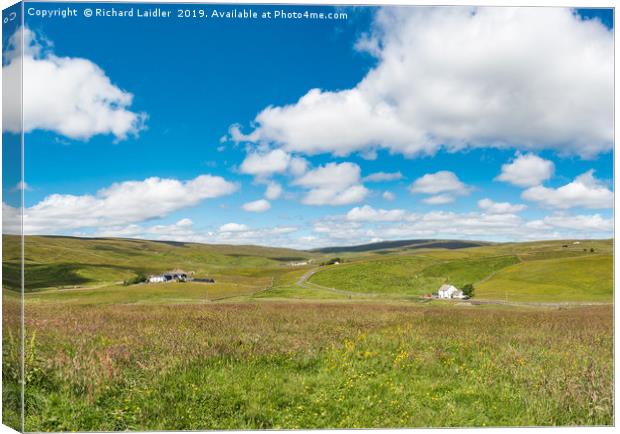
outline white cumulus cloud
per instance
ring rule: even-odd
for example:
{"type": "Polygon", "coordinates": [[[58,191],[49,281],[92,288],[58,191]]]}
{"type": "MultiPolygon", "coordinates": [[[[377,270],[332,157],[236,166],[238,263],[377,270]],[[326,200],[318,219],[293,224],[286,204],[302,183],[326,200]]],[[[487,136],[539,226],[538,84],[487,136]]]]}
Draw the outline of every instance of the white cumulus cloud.
{"type": "Polygon", "coordinates": [[[594,171],[590,170],[575,178],[572,182],[556,189],[542,186],[537,186],[529,188],[522,193],[522,198],[526,200],[537,202],[544,206],[552,208],[565,209],[576,207],[595,209],[613,208],[613,204],[614,194],[599,180],[594,177],[594,171]]]}
{"type": "Polygon", "coordinates": [[[526,205],[520,204],[512,204],[508,202],[496,202],[490,199],[487,198],[480,200],[479,199],[478,204],[479,208],[485,212],[491,214],[505,214],[516,213],[522,211],[527,208],[526,205]]]}
{"type": "Polygon", "coordinates": [[[365,206],[352,208],[346,215],[346,219],[352,221],[401,221],[406,215],[405,211],[400,209],[387,210],[383,209],[376,209],[368,205],[363,205],[365,206]]]}
{"type": "Polygon", "coordinates": [[[600,214],[588,215],[569,215],[560,213],[545,217],[542,222],[553,227],[567,229],[584,231],[605,232],[613,232],[614,223],[612,218],[603,218],[600,214]]]}
{"type": "Polygon", "coordinates": [[[240,167],[242,173],[261,176],[269,175],[286,171],[291,160],[290,154],[280,149],[275,149],[264,153],[256,152],[251,153],[246,156],[240,167]]]}
{"type": "Polygon", "coordinates": [[[315,245],[358,244],[378,239],[436,238],[499,241],[514,241],[581,238],[605,238],[613,236],[613,219],[598,215],[573,215],[565,213],[556,213],[537,220],[528,220],[514,213],[506,212],[496,213],[486,212],[465,212],[435,211],[424,213],[417,213],[399,209],[377,209],[367,205],[353,208],[345,215],[326,217],[314,223],[315,245]]]}
{"type": "Polygon", "coordinates": [[[249,212],[264,212],[270,209],[272,207],[271,206],[270,202],[264,199],[259,199],[259,200],[248,202],[242,205],[242,209],[249,212]]]}
{"type": "Polygon", "coordinates": [[[447,194],[438,194],[440,195],[436,195],[428,197],[422,200],[422,202],[427,204],[434,205],[441,205],[450,203],[454,202],[455,198],[454,196],[447,194]]]}
{"type": "Polygon", "coordinates": [[[270,182],[267,187],[265,193],[265,197],[270,200],[274,200],[279,198],[281,195],[283,191],[281,185],[275,182],[270,182]]]}
{"type": "Polygon", "coordinates": [[[363,178],[364,181],[369,182],[379,182],[397,180],[404,178],[401,172],[377,172],[369,175],[363,178]]]}
{"type": "Polygon", "coordinates": [[[454,173],[449,171],[441,171],[431,174],[427,174],[415,180],[410,187],[410,191],[413,193],[434,194],[448,192],[458,194],[466,194],[469,192],[469,188],[463,183],[462,183],[454,173]]]}
{"type": "Polygon", "coordinates": [[[405,8],[381,8],[375,18],[373,30],[357,44],[357,49],[364,49],[377,58],[378,63],[355,87],[339,91],[311,89],[296,102],[283,106],[268,106],[253,119],[257,127],[245,138],[258,142],[276,144],[289,152],[299,152],[308,154],[329,153],[339,156],[381,148],[406,155],[433,154],[440,148],[459,149],[466,147],[509,147],[525,150],[553,149],[563,153],[576,154],[587,157],[611,150],[613,141],[613,60],[613,32],[597,20],[584,20],[568,8],[497,7],[405,8]]]}
{"type": "Polygon", "coordinates": [[[554,162],[543,159],[536,155],[531,153],[523,154],[517,153],[516,157],[512,162],[502,165],[501,173],[496,179],[503,181],[522,187],[529,187],[538,185],[551,177],[554,171],[554,162]]]}
{"type": "Polygon", "coordinates": [[[350,162],[343,163],[329,163],[316,169],[311,170],[293,182],[296,185],[309,189],[302,200],[302,203],[309,205],[344,205],[362,201],[369,192],[361,183],[360,176],[360,169],[358,165],[350,162]]]}
{"type": "Polygon", "coordinates": [[[297,227],[289,226],[281,226],[254,228],[247,225],[233,222],[224,224],[214,230],[199,230],[190,219],[184,218],[172,224],[147,226],[139,224],[133,224],[125,226],[119,226],[104,228],[90,235],[80,234],[82,236],[113,237],[120,237],[155,240],[168,240],[173,241],[218,244],[246,244],[276,246],[288,246],[305,247],[304,244],[299,245],[290,235],[297,231],[297,227]]]}
{"type": "Polygon", "coordinates": [[[51,194],[31,207],[24,208],[24,230],[26,234],[57,233],[64,230],[91,227],[117,226],[165,216],[175,211],[198,204],[203,200],[231,194],[238,189],[238,185],[218,176],[202,175],[185,182],[175,179],[153,177],[140,181],[127,181],[113,184],[92,195],[51,194]]]}
{"type": "Polygon", "coordinates": [[[146,114],[129,110],[133,100],[133,95],[117,86],[98,65],[87,59],[72,57],[59,57],[52,53],[31,30],[26,28],[24,32],[25,47],[23,59],[16,55],[20,46],[21,29],[12,36],[10,45],[12,49],[4,56],[7,63],[3,65],[3,82],[14,89],[9,89],[3,85],[5,109],[3,113],[4,130],[17,133],[21,130],[19,109],[14,102],[19,100],[16,85],[23,70],[23,125],[26,132],[38,129],[52,131],[72,139],[86,140],[97,134],[111,134],[118,140],[123,140],[129,135],[135,135],[143,128],[146,114]]]}
{"type": "Polygon", "coordinates": [[[253,175],[260,179],[264,180],[274,174],[288,172],[296,176],[303,174],[307,168],[307,161],[300,157],[295,157],[286,152],[281,149],[273,149],[264,151],[259,150],[251,151],[246,156],[240,167],[241,173],[253,175]]]}
{"type": "Polygon", "coordinates": [[[220,225],[219,231],[222,232],[240,232],[249,230],[249,229],[248,225],[231,222],[232,223],[227,223],[221,226],[220,225]]]}

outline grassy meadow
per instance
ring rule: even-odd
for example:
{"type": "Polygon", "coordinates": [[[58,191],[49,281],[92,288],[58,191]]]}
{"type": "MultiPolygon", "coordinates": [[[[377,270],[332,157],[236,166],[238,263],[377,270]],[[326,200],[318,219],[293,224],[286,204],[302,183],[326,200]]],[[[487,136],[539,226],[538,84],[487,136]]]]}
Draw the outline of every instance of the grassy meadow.
{"type": "MultiPolygon", "coordinates": [[[[246,246],[222,246],[113,239],[84,239],[64,237],[27,237],[25,244],[25,348],[25,430],[30,431],[410,427],[569,425],[613,425],[613,245],[611,240],[494,244],[482,243],[406,244],[345,251],[302,251],[246,246]],[[193,271],[196,277],[213,277],[216,283],[123,284],[140,274],[154,274],[175,268],[193,271]],[[475,285],[474,299],[467,302],[428,300],[419,296],[436,291],[441,284],[475,285]],[[337,257],[339,265],[319,265],[337,257]]],[[[19,407],[19,295],[14,291],[19,281],[19,248],[15,238],[3,237],[3,341],[4,421],[15,426],[19,407]]]]}

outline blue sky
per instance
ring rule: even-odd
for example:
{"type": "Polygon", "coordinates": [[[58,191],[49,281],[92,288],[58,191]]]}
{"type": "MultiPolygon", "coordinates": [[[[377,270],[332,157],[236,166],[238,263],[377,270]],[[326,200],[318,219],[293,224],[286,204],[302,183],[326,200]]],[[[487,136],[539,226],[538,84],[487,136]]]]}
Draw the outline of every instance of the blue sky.
{"type": "MultiPolygon", "coordinates": [[[[185,20],[174,17],[177,6],[162,6],[174,14],[170,19],[83,17],[84,7],[129,9],[133,6],[76,4],[78,18],[42,18],[26,14],[27,47],[24,66],[26,85],[35,89],[31,102],[25,94],[26,231],[32,233],[172,239],[202,242],[266,244],[307,248],[402,238],[458,238],[500,240],[606,237],[612,236],[613,28],[611,10],[574,11],[559,9],[368,8],[286,7],[290,11],[346,12],[347,20],[185,20]],[[376,173],[391,173],[382,181],[371,180],[376,173]],[[509,22],[517,31],[505,31],[509,22]]],[[[38,10],[64,8],[66,4],[29,3],[38,10]]],[[[281,8],[251,7],[260,12],[281,8]]],[[[5,54],[4,68],[12,66],[5,54]]]]}

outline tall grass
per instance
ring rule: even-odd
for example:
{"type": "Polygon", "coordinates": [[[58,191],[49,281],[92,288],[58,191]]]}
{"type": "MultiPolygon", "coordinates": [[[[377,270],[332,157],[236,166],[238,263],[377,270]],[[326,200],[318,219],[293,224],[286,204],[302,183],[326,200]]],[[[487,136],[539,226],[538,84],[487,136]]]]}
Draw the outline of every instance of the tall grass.
{"type": "Polygon", "coordinates": [[[123,305],[94,306],[38,304],[27,306],[28,361],[26,391],[27,400],[26,431],[76,430],[278,428],[560,425],[608,425],[613,423],[612,309],[608,306],[559,310],[520,310],[483,307],[418,307],[401,304],[362,303],[262,302],[258,303],[157,306],[123,305]]]}

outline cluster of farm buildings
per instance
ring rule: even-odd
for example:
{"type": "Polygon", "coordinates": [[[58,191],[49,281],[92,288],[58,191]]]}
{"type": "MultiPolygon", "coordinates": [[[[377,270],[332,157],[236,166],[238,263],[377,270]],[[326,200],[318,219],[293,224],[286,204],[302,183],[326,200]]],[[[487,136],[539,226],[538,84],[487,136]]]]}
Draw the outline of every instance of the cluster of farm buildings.
{"type": "Polygon", "coordinates": [[[181,270],[175,270],[167,272],[157,275],[152,275],[148,277],[147,282],[150,283],[155,283],[178,282],[186,282],[192,280],[192,273],[188,273],[181,270]]]}
{"type": "Polygon", "coordinates": [[[212,278],[194,278],[194,272],[186,272],[182,270],[174,270],[172,271],[164,272],[164,273],[155,275],[151,275],[147,278],[146,283],[159,283],[182,282],[190,282],[188,281],[196,282],[211,283],[215,283],[215,280],[212,278]]]}

